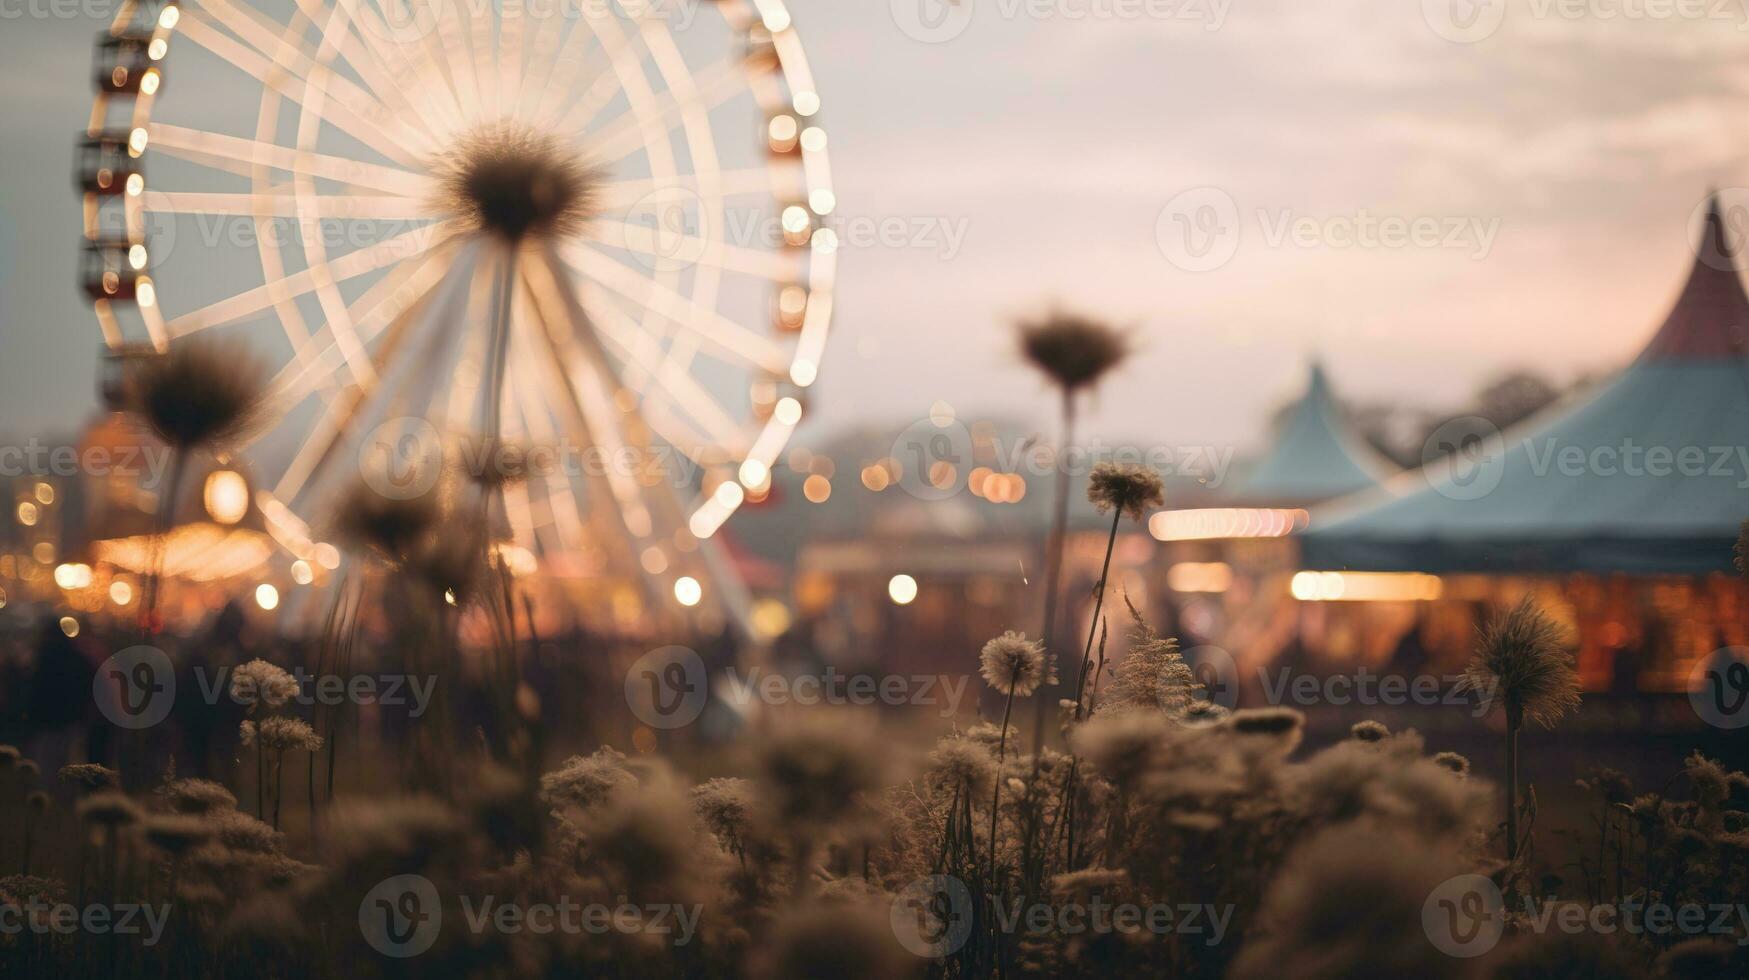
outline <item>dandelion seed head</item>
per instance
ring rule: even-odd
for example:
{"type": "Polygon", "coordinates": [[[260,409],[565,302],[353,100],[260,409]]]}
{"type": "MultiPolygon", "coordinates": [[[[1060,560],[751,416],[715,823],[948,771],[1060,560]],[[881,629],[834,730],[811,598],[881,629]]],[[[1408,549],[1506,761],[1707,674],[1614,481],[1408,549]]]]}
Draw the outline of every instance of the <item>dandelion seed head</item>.
{"type": "Polygon", "coordinates": [[[259,420],[267,373],[260,358],[240,344],[196,337],[177,342],[165,353],[143,360],[129,387],[129,409],[167,445],[180,451],[227,446],[248,433],[259,420]]]}
{"type": "Polygon", "coordinates": [[[299,683],[289,672],[265,660],[256,658],[235,668],[231,674],[230,695],[239,703],[252,706],[260,704],[276,707],[283,705],[300,693],[299,683]]]}
{"type": "Polygon", "coordinates": [[[1388,727],[1378,721],[1369,719],[1358,722],[1351,727],[1350,736],[1358,741],[1367,742],[1380,742],[1390,734],[1388,727]]]}
{"type": "Polygon", "coordinates": [[[604,747],[589,756],[571,756],[557,770],[542,775],[540,781],[540,796],[543,802],[554,808],[570,807],[585,811],[591,810],[607,801],[618,790],[637,785],[637,777],[631,772],[625,755],[609,747],[604,747]]]}
{"type": "Polygon", "coordinates": [[[92,825],[112,828],[132,825],[140,822],[144,814],[140,807],[124,794],[114,791],[99,791],[78,802],[76,813],[80,821],[92,825]]]}
{"type": "Polygon", "coordinates": [[[1507,612],[1495,617],[1481,632],[1477,650],[1466,671],[1464,686],[1479,693],[1487,710],[1502,708],[1549,729],[1580,703],[1580,687],[1571,655],[1567,652],[1567,631],[1544,613],[1528,597],[1507,612]]]}
{"type": "Polygon", "coordinates": [[[1123,361],[1129,352],[1129,343],[1124,334],[1092,319],[1068,313],[1054,312],[1039,320],[1022,323],[1020,327],[1021,350],[1026,359],[1062,389],[1072,392],[1095,385],[1110,371],[1123,361]]]}
{"type": "Polygon", "coordinates": [[[1460,776],[1468,776],[1471,769],[1471,764],[1468,758],[1458,753],[1448,751],[1439,753],[1433,757],[1434,763],[1460,776]]]}
{"type": "Polygon", "coordinates": [[[223,785],[213,781],[195,778],[185,778],[172,781],[160,789],[159,793],[173,812],[196,815],[235,809],[237,801],[234,795],[223,785]]]}
{"type": "Polygon", "coordinates": [[[57,772],[61,781],[74,785],[87,792],[119,787],[119,774],[114,770],[97,764],[87,763],[77,763],[64,766],[57,772]]]}
{"type": "Polygon", "coordinates": [[[988,746],[967,738],[952,738],[942,740],[929,756],[927,762],[927,773],[931,783],[949,792],[969,793],[975,798],[982,799],[990,793],[996,770],[996,762],[988,746]]]}
{"type": "Polygon", "coordinates": [[[1161,477],[1154,469],[1140,464],[1101,462],[1094,467],[1089,479],[1088,497],[1100,513],[1116,510],[1134,520],[1141,520],[1150,509],[1164,504],[1164,491],[1161,477]]]}
{"type": "Polygon", "coordinates": [[[582,161],[576,150],[550,134],[507,124],[489,126],[461,139],[447,159],[436,168],[443,208],[477,230],[514,243],[529,237],[562,237],[577,233],[594,212],[598,175],[582,161]]]}
{"type": "Polygon", "coordinates": [[[204,843],[212,837],[212,830],[206,821],[197,817],[176,815],[155,815],[147,819],[144,828],[145,839],[154,847],[170,855],[181,855],[204,843]]]}
{"type": "Polygon", "coordinates": [[[1022,697],[1032,694],[1040,685],[1056,683],[1054,664],[1045,651],[1042,641],[1028,641],[1023,633],[1009,631],[985,643],[980,653],[981,675],[991,687],[1001,693],[1022,697]]]}

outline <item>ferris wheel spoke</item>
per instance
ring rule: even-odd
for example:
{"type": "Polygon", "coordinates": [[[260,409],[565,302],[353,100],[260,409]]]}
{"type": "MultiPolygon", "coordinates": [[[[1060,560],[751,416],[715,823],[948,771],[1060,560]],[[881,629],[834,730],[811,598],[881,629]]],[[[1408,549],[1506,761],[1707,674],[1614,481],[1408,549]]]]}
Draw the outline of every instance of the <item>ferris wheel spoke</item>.
{"type": "MultiPolygon", "coordinates": [[[[701,180],[698,174],[680,174],[669,178],[637,177],[603,180],[598,185],[600,206],[606,209],[623,208],[641,204],[655,204],[686,200],[696,197],[701,187],[701,180]]],[[[706,183],[716,184],[718,193],[725,197],[782,195],[783,190],[769,167],[749,167],[712,173],[706,183]]]]}
{"type": "MultiPolygon", "coordinates": [[[[534,312],[535,299],[525,276],[519,279],[524,307],[529,314],[516,319],[513,355],[519,361],[519,376],[531,379],[539,383],[517,386],[515,391],[530,439],[537,444],[556,444],[559,438],[548,406],[562,404],[565,396],[563,380],[556,375],[557,365],[553,359],[538,356],[541,340],[537,333],[538,313],[534,312]]],[[[567,476],[564,472],[550,470],[543,475],[556,534],[560,542],[583,540],[584,528],[578,516],[579,508],[567,476]]]]}
{"type": "MultiPolygon", "coordinates": [[[[587,144],[592,155],[598,160],[611,163],[654,145],[658,136],[664,136],[682,122],[685,114],[691,112],[708,112],[746,90],[744,67],[733,59],[716,63],[700,72],[696,78],[696,90],[691,98],[683,99],[670,92],[664,93],[656,106],[642,112],[635,107],[615,117],[612,122],[587,136],[587,144]]],[[[568,130],[572,128],[561,123],[561,129],[568,130]]],[[[577,130],[589,124],[585,121],[577,130]]]]}
{"type": "MultiPolygon", "coordinates": [[[[441,281],[446,271],[433,252],[392,269],[348,307],[361,342],[370,343],[386,328],[409,310],[426,299],[441,281]]],[[[337,373],[346,363],[340,352],[340,344],[330,335],[320,350],[311,350],[324,340],[319,333],[295,353],[295,359],[273,377],[267,387],[269,402],[289,410],[320,387],[334,383],[337,373]]]]}
{"type": "Polygon", "coordinates": [[[274,302],[275,288],[283,289],[288,297],[310,292],[324,282],[341,282],[423,254],[436,247],[449,237],[451,223],[443,222],[414,229],[342,256],[329,263],[292,273],[276,283],[265,284],[176,318],[168,323],[172,336],[180,337],[212,327],[230,324],[262,311],[274,302]]]}
{"type": "MultiPolygon", "coordinates": [[[[453,104],[438,98],[448,90],[407,85],[407,79],[423,77],[422,65],[403,55],[406,46],[389,43],[390,31],[376,10],[360,0],[337,0],[337,8],[345,13],[344,24],[326,32],[325,43],[331,42],[376,98],[399,109],[410,110],[420,118],[427,134],[436,134],[455,124],[457,117],[453,104]]],[[[322,10],[319,0],[298,0],[299,8],[312,23],[320,22],[322,10]]],[[[429,57],[429,48],[421,43],[417,49],[429,57]]]]}
{"type": "Polygon", "coordinates": [[[653,264],[680,267],[699,265],[734,272],[781,284],[795,281],[804,269],[798,253],[788,250],[773,252],[675,232],[655,231],[630,223],[613,223],[598,220],[587,226],[591,236],[603,245],[624,250],[653,259],[653,264]],[[639,229],[642,234],[627,234],[631,229],[639,229]]]}
{"type": "Polygon", "coordinates": [[[397,220],[437,219],[428,200],[411,197],[384,195],[318,195],[311,203],[302,202],[296,193],[284,188],[275,188],[266,193],[194,192],[147,190],[143,196],[146,209],[151,212],[182,215],[216,215],[246,217],[291,217],[321,219],[397,220]]]}
{"type": "MultiPolygon", "coordinates": [[[[549,253],[525,272],[529,288],[536,298],[536,311],[542,327],[541,336],[555,363],[562,365],[565,384],[579,430],[586,433],[592,445],[605,451],[608,459],[620,458],[627,445],[621,433],[618,418],[622,411],[612,401],[606,367],[588,354],[578,338],[590,336],[587,318],[575,298],[561,285],[564,281],[560,268],[549,253]]],[[[604,475],[626,531],[637,539],[646,539],[652,532],[652,520],[633,475],[608,466],[604,475]]]]}
{"type": "MultiPolygon", "coordinates": [[[[737,425],[688,372],[665,369],[663,354],[656,342],[632,318],[609,303],[583,301],[583,308],[590,311],[590,324],[599,329],[601,340],[615,349],[623,363],[637,368],[642,378],[654,383],[659,390],[645,394],[659,396],[683,415],[702,439],[690,446],[668,439],[695,458],[699,447],[706,443],[718,445],[738,456],[744,454],[746,442],[737,425]]],[[[635,389],[645,386],[632,384],[634,379],[620,378],[621,384],[635,389]]]]}
{"type": "Polygon", "coordinates": [[[562,112],[592,113],[610,101],[617,90],[614,72],[600,69],[582,93],[574,94],[582,65],[613,61],[619,47],[626,43],[623,35],[605,37],[594,30],[589,15],[580,18],[567,35],[557,54],[543,86],[544,93],[533,117],[536,127],[566,132],[576,128],[559,126],[562,112]],[[585,53],[592,40],[601,50],[599,56],[591,57],[585,53]]]}
{"type": "MultiPolygon", "coordinates": [[[[247,4],[239,5],[226,0],[204,0],[198,9],[189,12],[195,22],[209,21],[230,31],[279,67],[306,81],[318,72],[331,73],[331,69],[321,60],[321,49],[313,56],[298,44],[302,26],[294,19],[293,25],[280,25],[247,4]]],[[[380,118],[391,115],[406,104],[397,94],[399,89],[372,56],[360,50],[358,42],[345,30],[349,24],[338,24],[320,7],[313,8],[309,0],[299,0],[299,9],[305,20],[316,26],[327,20],[330,26],[324,33],[322,45],[333,45],[371,91],[360,90],[344,77],[333,76],[329,83],[336,98],[364,116],[380,118]],[[385,98],[400,104],[392,108],[385,98]]],[[[349,8],[352,0],[343,0],[342,8],[349,8]]]]}
{"type": "Polygon", "coordinates": [[[612,292],[644,307],[676,326],[697,335],[715,349],[768,372],[781,373],[787,369],[788,360],[783,351],[771,340],[753,333],[714,309],[701,306],[665,285],[643,275],[588,246],[574,245],[564,248],[564,258],[578,273],[612,292]]]}
{"type": "Polygon", "coordinates": [[[376,379],[409,374],[408,366],[428,364],[438,354],[455,331],[444,331],[447,308],[438,298],[440,289],[464,283],[467,263],[460,261],[444,271],[443,281],[436,289],[424,293],[395,316],[386,330],[386,336],[373,355],[373,380],[359,380],[330,402],[282,476],[272,494],[280,500],[293,501],[322,470],[353,424],[383,387],[376,379]],[[420,337],[420,326],[432,320],[436,325],[425,329],[420,337]],[[427,342],[421,358],[418,340],[427,342]]]}
{"type": "Polygon", "coordinates": [[[513,90],[515,94],[511,109],[516,118],[531,119],[538,108],[538,98],[542,92],[540,85],[550,78],[563,38],[562,24],[566,20],[549,12],[545,16],[539,17],[530,41],[527,56],[522,62],[513,90]]]}
{"type": "MultiPolygon", "coordinates": [[[[301,104],[308,97],[294,82],[294,78],[310,84],[314,79],[298,74],[292,67],[274,62],[268,57],[223,33],[201,16],[185,17],[178,26],[188,38],[238,68],[281,96],[301,104]]],[[[336,85],[335,100],[325,114],[326,121],[390,159],[407,166],[418,166],[421,153],[409,144],[407,132],[397,123],[402,135],[392,135],[385,124],[370,117],[378,113],[356,109],[340,91],[357,91],[355,86],[323,67],[311,73],[324,83],[336,85]]]]}
{"type": "Polygon", "coordinates": [[[251,167],[265,167],[292,174],[305,173],[311,176],[389,194],[412,197],[427,197],[434,193],[436,185],[431,178],[406,170],[283,146],[275,143],[154,122],[149,128],[149,144],[153,147],[198,163],[219,160],[234,161],[235,167],[218,167],[246,176],[252,176],[251,167]]]}

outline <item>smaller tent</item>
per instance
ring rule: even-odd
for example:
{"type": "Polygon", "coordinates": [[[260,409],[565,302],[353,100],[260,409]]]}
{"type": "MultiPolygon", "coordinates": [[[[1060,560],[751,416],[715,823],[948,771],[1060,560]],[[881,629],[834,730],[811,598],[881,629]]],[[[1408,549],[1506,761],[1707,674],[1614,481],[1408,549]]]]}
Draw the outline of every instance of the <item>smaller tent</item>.
{"type": "Polygon", "coordinates": [[[1231,503],[1248,506],[1302,506],[1372,488],[1397,471],[1395,467],[1352,431],[1341,410],[1322,365],[1313,361],[1305,394],[1287,411],[1270,447],[1252,468],[1237,491],[1229,499],[1231,503]]]}

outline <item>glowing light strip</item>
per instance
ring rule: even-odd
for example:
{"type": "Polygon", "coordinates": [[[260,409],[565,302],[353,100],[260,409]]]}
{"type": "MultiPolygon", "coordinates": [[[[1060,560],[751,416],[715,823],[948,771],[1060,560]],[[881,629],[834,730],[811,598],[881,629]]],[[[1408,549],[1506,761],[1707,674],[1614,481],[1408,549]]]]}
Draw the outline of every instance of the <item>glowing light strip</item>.
{"type": "Polygon", "coordinates": [[[1304,528],[1308,520],[1307,511],[1292,509],[1258,509],[1217,508],[1162,511],[1151,516],[1148,522],[1149,532],[1159,541],[1176,541],[1282,537],[1304,528]]]}
{"type": "Polygon", "coordinates": [[[1430,601],[1439,599],[1443,590],[1442,580],[1436,576],[1418,573],[1398,573],[1302,571],[1294,575],[1290,583],[1290,593],[1295,599],[1308,602],[1337,601],[1430,601]]]}

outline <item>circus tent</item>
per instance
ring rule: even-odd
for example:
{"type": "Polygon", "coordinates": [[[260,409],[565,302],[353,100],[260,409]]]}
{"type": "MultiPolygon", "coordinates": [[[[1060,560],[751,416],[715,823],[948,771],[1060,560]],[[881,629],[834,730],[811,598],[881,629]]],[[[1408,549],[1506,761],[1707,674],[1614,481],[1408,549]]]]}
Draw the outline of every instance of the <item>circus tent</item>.
{"type": "Polygon", "coordinates": [[[1457,444],[1457,451],[1429,468],[1402,475],[1374,493],[1362,493],[1317,512],[1302,539],[1305,569],[1433,572],[1699,574],[1729,570],[1739,522],[1749,514],[1749,362],[1743,348],[1749,310],[1715,197],[1709,207],[1691,271],[1671,311],[1638,358],[1613,380],[1512,430],[1457,444]]]}

